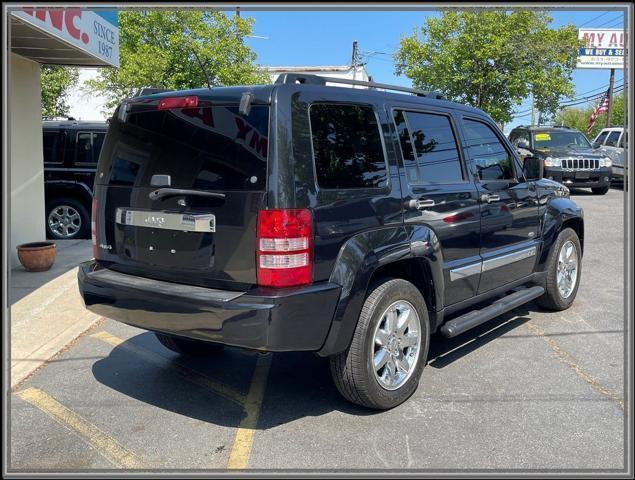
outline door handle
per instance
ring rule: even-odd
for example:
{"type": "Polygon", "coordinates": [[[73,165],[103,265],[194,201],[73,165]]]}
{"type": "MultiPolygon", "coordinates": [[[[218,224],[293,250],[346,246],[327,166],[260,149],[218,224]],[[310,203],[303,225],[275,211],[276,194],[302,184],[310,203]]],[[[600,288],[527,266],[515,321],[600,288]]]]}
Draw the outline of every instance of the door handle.
{"type": "Polygon", "coordinates": [[[482,203],[490,203],[495,202],[500,200],[500,196],[496,194],[482,194],[480,198],[482,203]]]}
{"type": "Polygon", "coordinates": [[[435,205],[435,201],[431,199],[413,199],[409,201],[408,206],[412,209],[423,210],[427,208],[432,207],[435,205]]]}

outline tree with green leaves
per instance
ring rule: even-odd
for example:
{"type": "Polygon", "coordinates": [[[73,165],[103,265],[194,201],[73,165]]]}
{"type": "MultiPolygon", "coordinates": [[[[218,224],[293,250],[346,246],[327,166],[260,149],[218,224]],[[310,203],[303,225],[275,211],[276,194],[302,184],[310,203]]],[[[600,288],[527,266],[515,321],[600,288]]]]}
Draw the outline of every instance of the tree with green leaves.
{"type": "Polygon", "coordinates": [[[41,93],[42,117],[55,117],[68,116],[70,106],[68,104],[68,97],[71,88],[77,84],[79,76],[78,68],[53,65],[41,65],[41,93]]]}
{"type": "Polygon", "coordinates": [[[87,87],[107,97],[107,108],[112,109],[122,100],[134,94],[141,87],[151,87],[173,89],[187,89],[207,86],[206,73],[212,85],[227,85],[269,83],[269,77],[258,70],[255,63],[256,55],[245,43],[245,37],[252,33],[253,19],[227,15],[219,11],[204,11],[185,9],[172,11],[162,10],[124,10],[119,12],[119,37],[120,67],[102,69],[97,79],[87,81],[87,87]]]}
{"type": "Polygon", "coordinates": [[[439,91],[449,98],[484,110],[500,123],[511,121],[514,108],[533,92],[537,109],[545,113],[556,112],[561,97],[571,97],[574,92],[572,78],[581,41],[577,37],[577,29],[572,24],[556,29],[549,28],[551,17],[545,12],[533,10],[508,10],[477,9],[445,11],[439,18],[428,17],[424,26],[410,36],[401,37],[399,49],[395,55],[396,74],[409,76],[416,88],[439,91]]]}
{"type": "MultiPolygon", "coordinates": [[[[566,107],[557,112],[553,119],[555,125],[563,125],[580,130],[586,135],[589,121],[592,111],[599,102],[599,99],[595,102],[585,107],[566,107]]],[[[620,92],[614,96],[612,111],[612,116],[610,125],[625,125],[626,121],[625,114],[626,114],[624,93],[620,92]]],[[[599,114],[591,133],[587,136],[592,141],[604,127],[605,129],[607,112],[599,114]]]]}

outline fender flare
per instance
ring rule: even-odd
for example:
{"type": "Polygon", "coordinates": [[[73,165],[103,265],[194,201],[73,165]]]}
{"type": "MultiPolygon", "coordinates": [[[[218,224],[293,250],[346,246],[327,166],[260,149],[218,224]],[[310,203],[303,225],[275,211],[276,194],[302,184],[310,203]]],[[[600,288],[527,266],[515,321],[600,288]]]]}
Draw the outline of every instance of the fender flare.
{"type": "MultiPolygon", "coordinates": [[[[583,209],[574,202],[567,198],[559,197],[551,200],[547,203],[545,210],[541,217],[542,235],[543,244],[537,266],[536,271],[544,271],[548,257],[552,247],[563,228],[566,223],[572,220],[579,221],[583,232],[584,224],[583,209]]],[[[583,234],[580,239],[582,244],[583,238],[583,234]]]]}
{"type": "Polygon", "coordinates": [[[82,201],[87,201],[90,205],[93,195],[93,191],[89,186],[84,183],[67,180],[49,180],[45,182],[45,198],[48,203],[53,197],[61,196],[60,195],[49,193],[50,191],[57,192],[70,192],[80,197],[82,201]]]}
{"type": "Polygon", "coordinates": [[[322,347],[317,353],[321,356],[328,356],[342,352],[349,346],[374,273],[377,269],[395,262],[419,257],[426,262],[431,279],[435,298],[433,308],[437,310],[443,307],[443,259],[439,241],[434,231],[424,225],[397,225],[360,233],[352,237],[342,245],[329,281],[342,286],[340,295],[327,337],[322,347]]]}

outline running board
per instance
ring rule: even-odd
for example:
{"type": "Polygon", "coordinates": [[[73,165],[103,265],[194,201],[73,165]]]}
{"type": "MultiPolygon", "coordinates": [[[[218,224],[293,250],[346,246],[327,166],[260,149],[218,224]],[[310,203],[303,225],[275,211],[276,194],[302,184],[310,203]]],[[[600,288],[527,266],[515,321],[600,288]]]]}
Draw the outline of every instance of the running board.
{"type": "Polygon", "coordinates": [[[514,292],[482,309],[472,311],[446,322],[440,329],[443,335],[448,338],[454,337],[464,332],[496,317],[536,298],[542,295],[546,290],[540,286],[534,286],[529,288],[524,289],[514,292]]]}

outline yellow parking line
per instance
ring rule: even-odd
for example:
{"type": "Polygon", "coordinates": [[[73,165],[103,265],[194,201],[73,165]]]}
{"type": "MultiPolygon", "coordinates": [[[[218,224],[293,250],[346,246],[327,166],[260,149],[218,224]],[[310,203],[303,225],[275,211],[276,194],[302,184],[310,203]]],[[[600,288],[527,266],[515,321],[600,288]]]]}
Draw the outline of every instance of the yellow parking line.
{"type": "Polygon", "coordinates": [[[271,354],[259,356],[256,365],[244,406],[244,415],[237,430],[227,466],[228,469],[243,469],[247,468],[255,433],[257,426],[260,410],[266,387],[267,378],[271,363],[271,354]]]}
{"type": "Polygon", "coordinates": [[[69,409],[44,392],[36,388],[28,388],[15,393],[21,398],[44,412],[60,424],[76,432],[102,455],[116,465],[126,468],[144,468],[142,461],[133,453],[120,444],[116,440],[82,417],[69,409]]]}
{"type": "Polygon", "coordinates": [[[124,343],[124,340],[105,331],[99,331],[90,336],[113,346],[123,348],[135,355],[141,356],[149,362],[159,365],[160,367],[175,370],[187,380],[197,385],[214,392],[242,406],[243,406],[247,398],[243,394],[228,386],[214,380],[180,363],[176,360],[172,360],[172,364],[165,364],[166,358],[159,354],[139,346],[130,344],[130,342],[124,343]]]}

